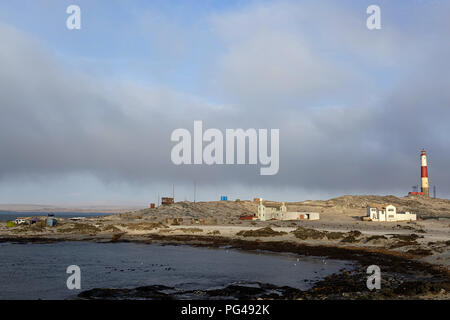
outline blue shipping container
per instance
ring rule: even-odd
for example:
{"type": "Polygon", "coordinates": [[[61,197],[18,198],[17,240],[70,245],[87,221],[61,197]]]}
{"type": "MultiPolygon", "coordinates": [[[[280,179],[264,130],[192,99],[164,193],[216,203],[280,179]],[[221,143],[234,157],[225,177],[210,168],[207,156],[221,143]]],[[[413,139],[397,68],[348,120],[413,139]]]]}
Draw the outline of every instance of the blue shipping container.
{"type": "Polygon", "coordinates": [[[221,196],[221,201],[227,201],[228,200],[227,196],[221,196]]]}

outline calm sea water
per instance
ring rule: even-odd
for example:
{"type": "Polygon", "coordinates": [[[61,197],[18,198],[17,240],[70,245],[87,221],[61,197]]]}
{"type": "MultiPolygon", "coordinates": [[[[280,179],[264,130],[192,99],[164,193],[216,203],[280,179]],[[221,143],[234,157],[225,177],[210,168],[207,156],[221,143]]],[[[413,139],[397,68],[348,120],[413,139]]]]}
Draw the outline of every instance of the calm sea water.
{"type": "Polygon", "coordinates": [[[289,254],[277,254],[246,252],[237,250],[201,248],[185,246],[164,246],[153,244],[122,243],[68,242],[46,244],[26,244],[0,243],[0,299],[66,299],[74,296],[81,291],[93,288],[132,288],[140,286],[160,284],[186,290],[219,288],[233,283],[246,282],[259,282],[305,289],[313,285],[305,280],[318,280],[343,268],[352,269],[351,263],[337,260],[324,260],[318,257],[305,257],[289,254]],[[81,269],[81,290],[68,290],[66,284],[67,278],[66,269],[69,265],[78,265],[81,269]]]}
{"type": "MultiPolygon", "coordinates": [[[[10,221],[14,220],[18,217],[43,216],[47,216],[49,212],[18,212],[4,211],[0,211],[0,221],[10,221]]],[[[59,217],[63,218],[82,217],[91,217],[100,216],[111,215],[111,213],[101,213],[71,212],[50,212],[54,214],[56,218],[59,217]]]]}

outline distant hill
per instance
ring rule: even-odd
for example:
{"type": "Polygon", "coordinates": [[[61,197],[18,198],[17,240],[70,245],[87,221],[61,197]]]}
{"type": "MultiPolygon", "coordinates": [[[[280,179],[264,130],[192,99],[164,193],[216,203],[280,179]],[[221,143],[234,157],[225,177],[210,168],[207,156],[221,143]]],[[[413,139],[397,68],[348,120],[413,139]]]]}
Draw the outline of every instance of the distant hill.
{"type": "Polygon", "coordinates": [[[2,211],[17,212],[82,212],[97,213],[95,212],[104,213],[116,213],[125,212],[129,211],[142,209],[142,207],[123,206],[89,205],[72,206],[62,207],[52,205],[32,204],[0,204],[0,215],[2,211]]]}
{"type": "MultiPolygon", "coordinates": [[[[405,197],[399,198],[394,196],[358,195],[347,195],[327,200],[309,200],[298,202],[286,202],[288,210],[297,211],[310,211],[328,214],[342,214],[356,216],[365,216],[366,208],[367,204],[392,204],[396,206],[399,211],[408,211],[416,214],[420,217],[446,217],[450,218],[450,200],[446,199],[436,199],[417,196],[405,197]]],[[[254,214],[257,212],[257,204],[247,200],[237,202],[235,201],[219,201],[199,202],[195,203],[187,201],[177,203],[152,209],[145,209],[127,213],[122,213],[121,216],[145,216],[155,218],[184,217],[189,218],[208,219],[213,218],[218,220],[218,222],[226,220],[234,220],[242,216],[254,214]]],[[[263,201],[267,206],[281,205],[281,202],[273,201],[263,201]]]]}

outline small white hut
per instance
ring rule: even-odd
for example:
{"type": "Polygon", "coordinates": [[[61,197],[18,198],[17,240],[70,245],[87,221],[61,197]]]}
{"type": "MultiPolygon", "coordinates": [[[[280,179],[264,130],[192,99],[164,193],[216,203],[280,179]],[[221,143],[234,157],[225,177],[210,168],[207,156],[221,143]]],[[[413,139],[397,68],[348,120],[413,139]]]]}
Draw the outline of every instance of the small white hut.
{"type": "Polygon", "coordinates": [[[416,214],[412,214],[409,212],[397,212],[396,207],[390,204],[385,206],[381,205],[367,205],[366,210],[368,220],[375,221],[388,221],[386,222],[393,221],[413,221],[417,220],[416,214]]]}

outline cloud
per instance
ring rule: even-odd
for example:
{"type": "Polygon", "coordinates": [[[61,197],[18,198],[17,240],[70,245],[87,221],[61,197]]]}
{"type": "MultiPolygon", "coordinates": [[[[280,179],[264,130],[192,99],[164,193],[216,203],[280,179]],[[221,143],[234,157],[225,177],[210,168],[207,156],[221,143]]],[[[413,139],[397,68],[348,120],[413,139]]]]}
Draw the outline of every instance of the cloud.
{"type": "MultiPolygon", "coordinates": [[[[209,195],[226,190],[241,198],[257,193],[264,197],[274,195],[296,199],[352,193],[405,193],[418,181],[419,150],[423,147],[430,151],[430,183],[438,185],[441,195],[450,194],[448,164],[450,157],[447,141],[450,96],[449,91],[449,47],[447,40],[448,21],[433,19],[442,15],[440,7],[428,10],[422,18],[431,23],[431,28],[416,33],[408,29],[410,20],[417,20],[417,11],[411,11],[407,21],[396,22],[388,13],[380,33],[371,33],[365,27],[364,12],[352,7],[306,1],[301,3],[291,2],[257,3],[204,18],[210,25],[208,37],[203,33],[197,46],[216,55],[199,68],[210,70],[198,82],[198,92],[194,94],[163,84],[141,85],[129,80],[117,82],[70,69],[36,39],[10,26],[0,24],[0,148],[0,183],[14,180],[73,175],[91,175],[106,184],[123,183],[150,189],[173,182],[188,191],[194,180],[209,188],[209,195]],[[205,128],[271,128],[280,129],[280,170],[277,176],[261,177],[257,166],[174,166],[170,160],[170,133],[177,128],[192,130],[193,120],[203,120],[205,128]],[[217,43],[224,49],[219,52],[213,47],[217,43]]],[[[192,38],[188,31],[198,32],[198,27],[180,32],[179,26],[170,23],[170,16],[159,19],[171,27],[168,31],[152,35],[159,43],[160,54],[175,60],[187,50],[186,43],[174,44],[171,40],[192,38]]],[[[429,25],[421,21],[420,26],[429,25]]]]}
{"type": "Polygon", "coordinates": [[[71,71],[56,61],[50,53],[32,43],[31,39],[13,28],[2,25],[0,29],[1,45],[1,65],[6,67],[0,69],[0,103],[2,110],[2,116],[0,120],[0,144],[2,148],[2,163],[0,167],[0,177],[27,174],[65,173],[74,171],[91,172],[105,179],[145,179],[156,174],[161,167],[168,168],[167,157],[170,150],[169,139],[171,128],[176,125],[188,115],[210,111],[212,106],[198,98],[162,87],[142,88],[132,84],[106,83],[82,74],[71,71]]]}

